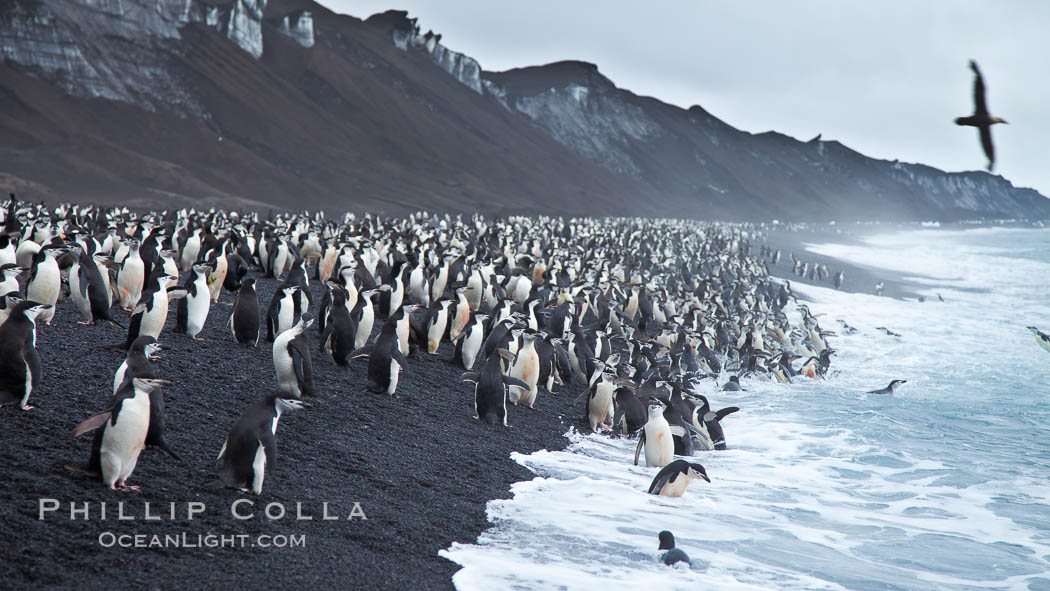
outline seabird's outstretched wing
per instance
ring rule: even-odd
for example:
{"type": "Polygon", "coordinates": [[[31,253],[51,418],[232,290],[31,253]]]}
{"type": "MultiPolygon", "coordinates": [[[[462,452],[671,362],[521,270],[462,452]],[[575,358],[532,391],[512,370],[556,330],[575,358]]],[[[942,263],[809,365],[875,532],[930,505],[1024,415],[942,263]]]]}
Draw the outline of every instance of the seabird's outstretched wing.
{"type": "Polygon", "coordinates": [[[975,115],[987,115],[988,111],[986,106],[985,95],[985,88],[982,75],[975,60],[970,60],[970,66],[975,74],[974,87],[974,93],[975,115]]]}
{"type": "Polygon", "coordinates": [[[988,160],[987,170],[992,171],[995,160],[995,152],[991,134],[991,125],[985,125],[978,128],[982,146],[988,160]]]}

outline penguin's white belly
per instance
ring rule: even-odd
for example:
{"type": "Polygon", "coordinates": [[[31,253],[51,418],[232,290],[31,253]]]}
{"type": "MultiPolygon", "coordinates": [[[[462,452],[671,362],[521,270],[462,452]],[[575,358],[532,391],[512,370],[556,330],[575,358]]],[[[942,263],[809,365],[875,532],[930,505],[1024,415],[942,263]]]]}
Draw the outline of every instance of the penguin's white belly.
{"type": "Polygon", "coordinates": [[[474,329],[470,334],[462,345],[462,358],[465,368],[472,369],[483,342],[481,329],[474,329]]]}
{"type": "Polygon", "coordinates": [[[279,383],[279,386],[282,391],[299,397],[298,385],[295,374],[291,357],[286,354],[278,354],[274,356],[274,362],[279,383]]]}
{"type": "Polygon", "coordinates": [[[608,417],[612,406],[612,400],[613,388],[611,384],[607,386],[603,384],[596,386],[596,392],[594,398],[590,401],[589,410],[589,418],[592,430],[596,430],[599,425],[603,424],[608,417]]]}
{"type": "Polygon", "coordinates": [[[444,316],[444,314],[440,314],[434,323],[432,323],[428,331],[427,342],[428,340],[428,353],[433,354],[437,353],[447,320],[444,316]]]}
{"type": "Polygon", "coordinates": [[[664,422],[659,428],[647,425],[645,428],[646,435],[645,448],[645,455],[647,466],[663,467],[672,461],[674,450],[673,438],[668,425],[664,422]]]}
{"type": "Polygon", "coordinates": [[[90,302],[89,297],[84,297],[81,293],[81,287],[79,277],[79,263],[70,268],[69,281],[71,296],[78,308],[84,321],[91,321],[92,317],[90,302]]]}
{"type": "Polygon", "coordinates": [[[139,336],[151,336],[158,338],[164,326],[167,316],[167,310],[166,301],[164,307],[158,307],[155,299],[154,304],[154,308],[143,313],[143,317],[141,323],[139,336]]]}
{"type": "Polygon", "coordinates": [[[252,465],[253,479],[251,486],[252,492],[257,495],[261,493],[265,475],[266,459],[264,445],[260,439],[258,445],[252,465]]]}
{"type": "Polygon", "coordinates": [[[206,287],[202,289],[198,284],[198,294],[195,298],[187,296],[187,332],[192,336],[197,335],[202,329],[206,321],[210,306],[210,302],[209,293],[206,287]]]}
{"type": "Polygon", "coordinates": [[[275,338],[282,333],[292,327],[294,316],[294,304],[286,299],[282,301],[279,307],[277,329],[274,336],[275,338]]]}
{"type": "Polygon", "coordinates": [[[369,307],[362,310],[362,317],[358,327],[358,331],[355,337],[355,349],[363,348],[366,345],[372,330],[374,322],[374,311],[369,307]]]}
{"type": "Polygon", "coordinates": [[[677,497],[682,497],[688,487],[690,480],[685,475],[679,474],[675,478],[675,480],[664,485],[659,492],[660,496],[677,497]]]}
{"type": "Polygon", "coordinates": [[[149,397],[145,394],[137,394],[134,398],[126,399],[121,406],[116,425],[107,421],[100,448],[100,456],[103,479],[108,485],[127,479],[133,471],[139,455],[143,448],[149,424],[149,397]]]}
{"type": "Polygon", "coordinates": [[[390,363],[390,378],[387,390],[387,395],[392,395],[395,393],[398,381],[400,369],[400,366],[397,361],[392,359],[390,363]]]}
{"type": "Polygon", "coordinates": [[[123,382],[125,378],[128,366],[126,359],[118,368],[116,372],[114,377],[113,388],[113,394],[115,395],[120,386],[123,382]]]}
{"type": "Polygon", "coordinates": [[[132,308],[137,304],[140,297],[143,286],[144,266],[141,260],[137,258],[133,258],[126,261],[118,276],[118,289],[121,296],[121,305],[126,308],[132,308]]]}

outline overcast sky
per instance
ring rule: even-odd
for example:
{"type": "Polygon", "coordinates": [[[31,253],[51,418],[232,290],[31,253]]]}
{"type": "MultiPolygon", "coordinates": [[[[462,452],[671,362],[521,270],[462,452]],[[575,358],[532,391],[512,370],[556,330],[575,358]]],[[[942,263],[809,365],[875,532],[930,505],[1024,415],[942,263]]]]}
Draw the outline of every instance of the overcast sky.
{"type": "Polygon", "coordinates": [[[975,129],[954,126],[954,117],[972,114],[972,75],[966,64],[971,57],[979,62],[986,82],[988,109],[1010,123],[995,126],[996,170],[1016,185],[1032,187],[1050,195],[1050,0],[980,2],[963,0],[888,2],[810,1],[670,2],[538,0],[523,2],[448,0],[320,0],[332,10],[361,17],[393,8],[408,10],[423,29],[443,34],[442,44],[476,58],[484,69],[495,71],[568,59],[592,62],[619,87],[684,107],[698,104],[729,124],[752,133],[775,130],[805,141],[820,133],[872,157],[924,163],[951,171],[982,169],[986,162],[975,129]]]}

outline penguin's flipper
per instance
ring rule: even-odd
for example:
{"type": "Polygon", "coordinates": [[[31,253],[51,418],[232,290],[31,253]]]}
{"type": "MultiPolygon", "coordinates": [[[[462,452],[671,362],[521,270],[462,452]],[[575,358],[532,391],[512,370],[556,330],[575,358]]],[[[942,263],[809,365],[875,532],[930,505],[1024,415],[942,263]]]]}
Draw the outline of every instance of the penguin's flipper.
{"type": "Polygon", "coordinates": [[[466,372],[461,375],[460,380],[462,381],[471,382],[476,384],[480,378],[480,372],[466,372]]]}
{"type": "Polygon", "coordinates": [[[590,387],[583,391],[575,398],[573,402],[573,406],[578,404],[593,391],[593,387],[590,387]]]}
{"type": "Polygon", "coordinates": [[[266,428],[260,430],[259,442],[263,446],[266,460],[266,471],[272,470],[276,464],[277,451],[275,438],[272,432],[266,428]]]}
{"type": "Polygon", "coordinates": [[[644,428],[640,433],[639,438],[638,445],[637,443],[634,459],[634,465],[638,466],[639,457],[643,446],[645,442],[645,433],[644,428]]]}
{"type": "Polygon", "coordinates": [[[674,476],[677,474],[677,470],[668,465],[663,468],[654,478],[648,490],[648,494],[654,494],[658,495],[664,486],[674,480],[674,476]]]}
{"type": "Polygon", "coordinates": [[[716,411],[717,420],[721,421],[725,417],[731,414],[740,410],[740,407],[729,407],[716,411]]]}
{"type": "Polygon", "coordinates": [[[167,289],[167,296],[169,300],[185,298],[188,294],[188,292],[185,288],[177,287],[172,287],[167,289]]]}
{"type": "Polygon", "coordinates": [[[400,350],[395,347],[391,352],[391,357],[400,365],[403,370],[408,368],[408,364],[407,360],[400,350]]]}
{"type": "Polygon", "coordinates": [[[293,340],[291,344],[290,351],[293,363],[293,366],[298,383],[302,384],[303,395],[312,395],[314,392],[312,374],[312,368],[308,351],[304,350],[306,347],[302,345],[300,341],[293,340]]]}
{"type": "Polygon", "coordinates": [[[85,300],[89,300],[88,291],[89,284],[88,269],[85,265],[80,265],[78,270],[79,290],[81,298],[85,300]]]}
{"type": "Polygon", "coordinates": [[[319,348],[323,353],[326,345],[333,331],[333,326],[331,322],[327,322],[321,334],[319,348]]]}
{"type": "Polygon", "coordinates": [[[516,386],[523,389],[528,390],[531,388],[527,383],[520,379],[509,376],[503,376],[503,381],[505,385],[510,386],[516,386]]]}
{"type": "Polygon", "coordinates": [[[87,419],[76,426],[72,433],[72,437],[76,438],[83,434],[101,427],[110,417],[113,409],[108,409],[87,419]]]}
{"type": "Polygon", "coordinates": [[[359,358],[368,356],[371,354],[373,346],[371,345],[367,345],[351,352],[347,359],[351,360],[359,358]]]}

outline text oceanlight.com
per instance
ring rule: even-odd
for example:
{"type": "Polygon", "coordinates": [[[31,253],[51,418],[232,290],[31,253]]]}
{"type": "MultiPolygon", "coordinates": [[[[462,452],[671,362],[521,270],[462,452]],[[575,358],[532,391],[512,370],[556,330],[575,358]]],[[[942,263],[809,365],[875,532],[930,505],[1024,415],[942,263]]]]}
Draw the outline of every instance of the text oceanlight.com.
{"type": "Polygon", "coordinates": [[[306,534],[292,535],[268,535],[230,534],[226,535],[208,534],[195,534],[184,532],[177,534],[125,534],[106,531],[99,535],[98,542],[102,547],[109,548],[115,547],[126,548],[244,548],[249,547],[272,548],[301,548],[306,546],[306,534]]]}

